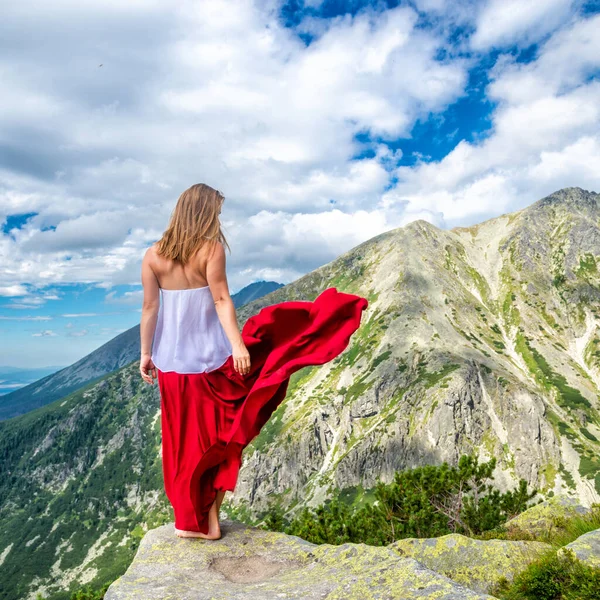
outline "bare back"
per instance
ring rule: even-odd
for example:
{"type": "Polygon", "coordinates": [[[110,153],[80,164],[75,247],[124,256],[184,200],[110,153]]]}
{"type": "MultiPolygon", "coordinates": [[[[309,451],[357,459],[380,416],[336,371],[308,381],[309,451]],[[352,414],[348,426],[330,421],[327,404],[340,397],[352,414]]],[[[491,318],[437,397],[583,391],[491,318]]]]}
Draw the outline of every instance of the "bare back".
{"type": "Polygon", "coordinates": [[[205,274],[207,273],[207,264],[210,251],[210,244],[204,244],[185,266],[173,261],[165,258],[157,254],[156,249],[156,244],[153,244],[151,265],[152,269],[155,274],[161,288],[165,289],[176,290],[204,287],[209,285],[205,274]]]}

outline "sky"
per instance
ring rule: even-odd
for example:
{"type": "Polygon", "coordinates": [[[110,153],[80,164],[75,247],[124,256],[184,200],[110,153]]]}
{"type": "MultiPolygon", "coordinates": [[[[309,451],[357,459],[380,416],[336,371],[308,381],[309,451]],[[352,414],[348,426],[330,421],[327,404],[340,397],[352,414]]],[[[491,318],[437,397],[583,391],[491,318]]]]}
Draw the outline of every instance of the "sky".
{"type": "Polygon", "coordinates": [[[170,2],[166,0],[56,0],[51,3],[22,0],[4,5],[0,31],[0,366],[33,367],[70,364],[139,322],[142,296],[140,269],[145,250],[162,235],[179,195],[193,183],[207,183],[226,195],[220,220],[232,251],[226,255],[230,293],[260,279],[289,283],[378,234],[422,218],[442,228],[469,225],[526,206],[565,186],[600,191],[600,1],[541,0],[412,0],[405,2],[318,0],[211,0],[170,2]]]}

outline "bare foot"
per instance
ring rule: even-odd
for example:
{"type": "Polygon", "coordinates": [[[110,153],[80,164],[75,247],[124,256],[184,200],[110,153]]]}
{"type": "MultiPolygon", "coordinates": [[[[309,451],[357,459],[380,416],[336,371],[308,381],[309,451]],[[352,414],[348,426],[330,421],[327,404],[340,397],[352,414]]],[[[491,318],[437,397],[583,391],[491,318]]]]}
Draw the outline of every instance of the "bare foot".
{"type": "Polygon", "coordinates": [[[202,538],[211,540],[215,540],[221,537],[220,533],[211,535],[210,528],[208,534],[200,532],[175,529],[176,535],[181,538],[202,538]]]}
{"type": "Polygon", "coordinates": [[[221,534],[218,516],[218,508],[216,500],[211,507],[209,513],[209,529],[208,533],[204,533],[195,531],[180,530],[175,527],[176,536],[183,538],[200,538],[212,540],[221,539],[221,534]]]}

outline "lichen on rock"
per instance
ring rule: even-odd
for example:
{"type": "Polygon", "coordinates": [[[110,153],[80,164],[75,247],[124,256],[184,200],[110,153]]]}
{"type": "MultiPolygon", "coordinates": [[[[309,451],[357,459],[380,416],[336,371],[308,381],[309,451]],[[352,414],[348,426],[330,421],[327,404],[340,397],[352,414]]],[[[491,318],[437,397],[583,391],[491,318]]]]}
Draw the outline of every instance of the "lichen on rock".
{"type": "Polygon", "coordinates": [[[531,536],[536,537],[555,533],[561,531],[562,525],[567,519],[580,515],[585,515],[589,513],[591,509],[582,505],[574,498],[564,495],[557,495],[533,506],[506,522],[505,526],[509,530],[522,532],[531,536]]]}
{"type": "Polygon", "coordinates": [[[394,542],[388,546],[400,555],[414,558],[430,569],[447,576],[453,580],[477,591],[487,593],[502,578],[512,581],[514,575],[525,568],[527,564],[539,556],[542,552],[551,548],[550,544],[534,541],[516,541],[496,539],[484,540],[473,539],[463,535],[453,533],[434,538],[407,538],[394,542]]]}
{"type": "Polygon", "coordinates": [[[288,598],[292,599],[363,600],[393,598],[412,600],[485,600],[493,597],[470,589],[428,568],[413,558],[401,556],[389,547],[376,547],[360,543],[330,544],[313,544],[295,536],[269,531],[225,519],[221,524],[222,538],[210,541],[201,538],[181,539],[176,536],[172,524],[162,526],[148,532],[141,543],[136,556],[126,573],[111,585],[105,595],[105,600],[221,600],[288,598]]]}
{"type": "Polygon", "coordinates": [[[588,565],[596,568],[600,568],[600,528],[586,533],[580,536],[575,540],[563,548],[559,550],[559,554],[565,551],[563,549],[568,549],[572,550],[577,558],[588,565]]]}

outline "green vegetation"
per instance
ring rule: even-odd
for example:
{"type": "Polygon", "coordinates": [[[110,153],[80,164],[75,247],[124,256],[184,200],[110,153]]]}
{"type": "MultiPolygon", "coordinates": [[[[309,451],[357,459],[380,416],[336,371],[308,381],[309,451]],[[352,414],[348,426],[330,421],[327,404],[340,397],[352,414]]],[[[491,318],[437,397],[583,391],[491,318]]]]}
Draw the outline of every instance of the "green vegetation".
{"type": "Polygon", "coordinates": [[[600,464],[599,460],[595,457],[591,458],[585,455],[580,457],[579,472],[582,477],[592,475],[600,471],[600,464]]]}
{"type": "Polygon", "coordinates": [[[568,549],[557,551],[587,532],[600,529],[600,505],[593,505],[590,513],[567,518],[555,517],[555,527],[535,538],[532,534],[504,526],[506,520],[528,508],[527,503],[538,491],[527,492],[527,483],[522,479],[517,489],[502,495],[485,481],[491,477],[495,464],[495,458],[478,466],[476,457],[463,455],[457,467],[451,468],[445,463],[439,466],[428,466],[397,472],[391,485],[378,482],[367,501],[357,502],[361,495],[367,496],[361,486],[339,492],[335,497],[313,510],[306,507],[292,522],[288,522],[280,505],[272,505],[260,527],[301,537],[315,543],[341,544],[349,542],[382,546],[406,537],[437,537],[452,532],[462,533],[478,539],[536,539],[550,544],[550,548],[542,553],[515,576],[511,583],[504,577],[488,592],[501,600],[599,600],[600,570],[583,563],[568,549]]]}
{"type": "Polygon", "coordinates": [[[508,292],[505,297],[502,307],[502,310],[505,322],[510,325],[518,325],[520,321],[520,314],[517,308],[514,303],[516,300],[516,295],[512,292],[508,292]]]}
{"type": "Polygon", "coordinates": [[[484,302],[488,303],[490,294],[490,289],[488,284],[486,280],[477,270],[470,266],[466,265],[466,269],[468,273],[474,282],[477,289],[481,297],[484,302]]]}
{"type": "Polygon", "coordinates": [[[583,427],[581,427],[581,431],[585,436],[586,437],[592,441],[597,442],[599,441],[587,428],[583,427]]]}
{"type": "Polygon", "coordinates": [[[598,272],[596,260],[593,254],[587,253],[580,259],[579,267],[576,271],[576,274],[581,277],[586,277],[593,274],[597,274],[598,272]]]}
{"type": "Polygon", "coordinates": [[[345,396],[344,403],[351,403],[359,397],[369,388],[373,385],[373,381],[365,381],[370,375],[369,371],[366,374],[355,380],[349,388],[345,396]]]}
{"type": "Polygon", "coordinates": [[[554,526],[548,535],[539,536],[540,541],[548,543],[556,548],[560,548],[572,542],[582,535],[595,530],[600,529],[600,504],[592,504],[591,511],[583,515],[578,514],[569,518],[559,517],[554,517],[553,522],[554,526]]]}
{"type": "Polygon", "coordinates": [[[357,294],[360,293],[359,287],[359,283],[363,278],[366,269],[361,257],[348,256],[343,259],[337,259],[340,262],[338,274],[329,281],[328,287],[335,287],[338,291],[357,294]]]}
{"type": "Polygon", "coordinates": [[[311,542],[338,544],[349,542],[386,545],[398,539],[409,537],[432,537],[454,532],[475,536],[497,528],[508,519],[524,510],[528,501],[536,495],[537,490],[528,492],[525,480],[521,480],[517,489],[502,494],[489,483],[496,464],[496,458],[479,465],[476,456],[462,455],[456,467],[451,467],[445,462],[439,466],[429,465],[397,472],[392,483],[378,482],[373,493],[375,501],[353,509],[338,495],[313,510],[307,507],[291,522],[285,522],[282,509],[278,504],[270,506],[265,519],[265,527],[301,537],[311,542]]]}
{"type": "MultiPolygon", "coordinates": [[[[70,599],[68,600],[103,600],[110,583],[106,583],[99,589],[95,589],[87,585],[81,589],[71,594],[70,599]]],[[[44,600],[44,598],[39,592],[36,596],[36,600],[44,600]]]]}
{"type": "Polygon", "coordinates": [[[581,394],[578,390],[568,385],[566,378],[562,375],[553,371],[542,355],[533,347],[528,344],[531,352],[535,360],[543,375],[545,382],[552,385],[557,388],[563,401],[563,406],[573,408],[580,406],[591,408],[590,402],[585,398],[581,394]]]}
{"type": "MultiPolygon", "coordinates": [[[[285,412],[285,399],[276,409],[257,435],[248,446],[249,449],[251,447],[255,450],[261,452],[277,438],[283,429],[283,416],[285,412]]],[[[250,456],[251,452],[247,454],[250,456]]]]}
{"type": "Polygon", "coordinates": [[[574,480],[570,472],[565,469],[563,464],[561,463],[559,466],[559,473],[561,474],[567,485],[570,489],[576,489],[575,481],[574,480]]]}
{"type": "Polygon", "coordinates": [[[375,358],[371,364],[371,366],[370,370],[374,370],[377,366],[378,365],[385,360],[391,355],[391,351],[387,350],[375,358]]]}
{"type": "Polygon", "coordinates": [[[230,498],[225,497],[221,506],[221,510],[226,513],[228,519],[236,520],[247,524],[253,526],[258,523],[258,519],[254,517],[252,512],[244,501],[240,502],[236,505],[232,505],[230,498]]]}
{"type": "Polygon", "coordinates": [[[432,387],[442,380],[448,375],[460,367],[460,364],[449,363],[445,365],[437,372],[426,372],[424,369],[426,363],[420,362],[418,366],[418,377],[424,381],[425,388],[428,389],[432,387]]]}
{"type": "Polygon", "coordinates": [[[511,584],[504,578],[489,592],[502,600],[598,600],[600,587],[600,569],[592,567],[577,559],[572,551],[565,551],[561,557],[553,547],[533,561],[522,571],[515,576],[511,584]]]}
{"type": "Polygon", "coordinates": [[[597,346],[600,344],[600,340],[595,335],[587,345],[585,349],[585,358],[590,366],[598,366],[600,362],[600,348],[597,346]]]}
{"type": "Polygon", "coordinates": [[[556,321],[546,310],[546,304],[540,303],[537,308],[539,312],[547,323],[554,329],[563,329],[556,321]]]}
{"type": "MultiPolygon", "coordinates": [[[[12,545],[2,564],[2,588],[6,598],[25,597],[28,583],[38,578],[51,577],[53,565],[64,571],[80,566],[92,546],[103,536],[103,551],[85,566],[98,570],[87,591],[78,591],[91,597],[126,571],[146,531],[172,521],[172,511],[164,492],[160,454],[159,394],[139,377],[139,363],[135,361],[108,376],[102,381],[24,415],[0,423],[0,504],[11,509],[5,511],[0,526],[0,549],[12,545]],[[104,453],[111,439],[116,451],[104,453]]],[[[74,583],[59,592],[50,592],[51,600],[70,600],[79,586],[74,583]]]]}
{"type": "MultiPolygon", "coordinates": [[[[371,359],[373,351],[379,344],[387,327],[383,324],[382,315],[378,309],[365,321],[352,337],[351,346],[333,361],[340,370],[348,366],[352,366],[359,358],[365,355],[371,359]]],[[[387,357],[379,358],[380,361],[387,357]]]]}
{"type": "Polygon", "coordinates": [[[554,372],[543,356],[530,344],[528,339],[520,332],[517,335],[516,348],[523,357],[529,368],[539,382],[545,389],[549,389],[551,386],[557,389],[559,393],[559,404],[565,408],[578,408],[583,407],[591,410],[591,405],[589,401],[583,397],[580,391],[568,385],[566,378],[561,374],[554,372]]]}

